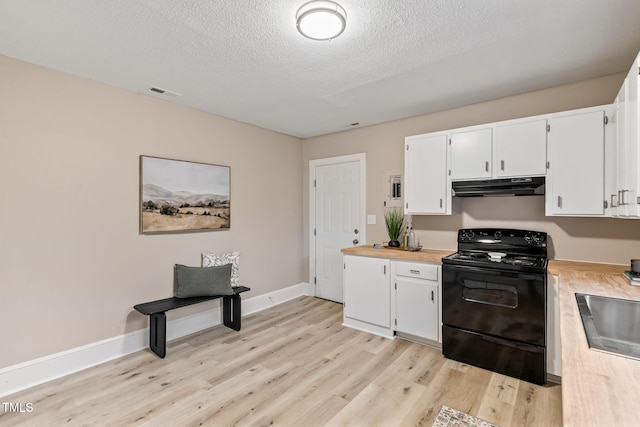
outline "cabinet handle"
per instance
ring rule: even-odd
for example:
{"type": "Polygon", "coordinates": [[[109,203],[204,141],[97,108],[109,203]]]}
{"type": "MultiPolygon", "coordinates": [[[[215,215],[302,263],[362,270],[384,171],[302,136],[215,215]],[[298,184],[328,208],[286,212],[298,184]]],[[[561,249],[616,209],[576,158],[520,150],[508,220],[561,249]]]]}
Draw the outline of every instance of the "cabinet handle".
{"type": "Polygon", "coordinates": [[[485,171],[488,172],[489,170],[489,162],[487,162],[489,161],[485,162],[485,171]]]}
{"type": "Polygon", "coordinates": [[[431,298],[432,302],[436,302],[435,301],[434,291],[432,289],[431,294],[431,298]]]}
{"type": "Polygon", "coordinates": [[[562,208],[562,198],[563,197],[559,196],[557,198],[557,206],[558,208],[562,208]]]}
{"type": "Polygon", "coordinates": [[[409,271],[413,274],[420,274],[420,271],[418,270],[412,269],[409,271]]]}
{"type": "Polygon", "coordinates": [[[438,204],[440,204],[440,208],[444,207],[443,206],[443,199],[440,199],[440,203],[438,204]]]}
{"type": "Polygon", "coordinates": [[[625,205],[627,204],[625,200],[625,193],[629,191],[630,190],[619,190],[618,193],[619,205],[625,205]]]}
{"type": "Polygon", "coordinates": [[[501,170],[504,171],[505,169],[505,161],[503,160],[501,160],[501,170]]]}
{"type": "Polygon", "coordinates": [[[610,197],[611,202],[610,205],[613,209],[613,207],[617,207],[618,206],[616,202],[614,202],[614,198],[617,196],[615,194],[611,194],[611,199],[610,197]]]}
{"type": "Polygon", "coordinates": [[[384,265],[383,268],[383,273],[386,277],[386,265],[384,265]]]}

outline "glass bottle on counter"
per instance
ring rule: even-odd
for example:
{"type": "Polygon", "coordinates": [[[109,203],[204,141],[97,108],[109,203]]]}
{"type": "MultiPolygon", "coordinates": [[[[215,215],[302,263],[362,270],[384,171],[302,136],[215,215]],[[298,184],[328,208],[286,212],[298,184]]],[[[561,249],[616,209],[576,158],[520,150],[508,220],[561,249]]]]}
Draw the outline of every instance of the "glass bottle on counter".
{"type": "Polygon", "coordinates": [[[406,249],[409,245],[409,227],[407,226],[403,235],[403,245],[402,247],[406,249]]]}
{"type": "Polygon", "coordinates": [[[408,247],[412,249],[416,247],[416,241],[415,234],[413,230],[413,228],[411,225],[408,237],[408,247]]]}

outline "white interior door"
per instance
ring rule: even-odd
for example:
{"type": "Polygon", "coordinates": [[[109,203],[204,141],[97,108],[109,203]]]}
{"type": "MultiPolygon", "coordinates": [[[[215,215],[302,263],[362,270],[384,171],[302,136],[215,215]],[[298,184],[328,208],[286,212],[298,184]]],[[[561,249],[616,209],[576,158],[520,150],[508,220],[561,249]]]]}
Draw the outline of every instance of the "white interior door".
{"type": "Polygon", "coordinates": [[[340,249],[365,244],[364,177],[364,155],[355,155],[310,162],[310,177],[312,187],[310,217],[310,273],[315,284],[315,295],[321,298],[343,303],[342,271],[344,266],[340,249]]]}

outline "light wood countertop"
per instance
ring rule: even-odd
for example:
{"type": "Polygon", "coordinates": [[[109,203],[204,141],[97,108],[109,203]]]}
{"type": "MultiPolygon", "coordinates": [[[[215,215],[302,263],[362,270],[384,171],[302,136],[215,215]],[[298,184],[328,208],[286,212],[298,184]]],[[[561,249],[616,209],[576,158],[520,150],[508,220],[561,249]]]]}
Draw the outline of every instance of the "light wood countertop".
{"type": "Polygon", "coordinates": [[[419,251],[408,251],[400,249],[383,248],[374,248],[370,245],[365,245],[356,247],[342,249],[341,252],[346,255],[353,255],[375,257],[394,259],[400,259],[414,261],[441,263],[442,258],[456,252],[451,250],[443,250],[423,249],[419,251]]]}
{"type": "Polygon", "coordinates": [[[575,297],[575,292],[635,300],[640,300],[640,287],[631,286],[621,273],[629,266],[561,261],[549,261],[549,273],[558,276],[559,294],[562,362],[562,393],[563,421],[565,426],[640,426],[640,411],[637,406],[640,401],[640,361],[589,349],[575,297]]]}

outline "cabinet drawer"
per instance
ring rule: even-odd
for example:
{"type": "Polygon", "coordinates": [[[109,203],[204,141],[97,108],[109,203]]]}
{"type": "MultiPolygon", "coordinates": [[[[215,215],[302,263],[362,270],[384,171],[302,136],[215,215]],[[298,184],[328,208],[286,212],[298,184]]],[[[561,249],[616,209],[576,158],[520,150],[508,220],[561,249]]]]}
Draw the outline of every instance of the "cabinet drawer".
{"type": "Polygon", "coordinates": [[[438,274],[439,266],[437,265],[420,263],[406,262],[396,262],[395,271],[395,275],[400,276],[409,277],[434,281],[438,281],[438,274]]]}

